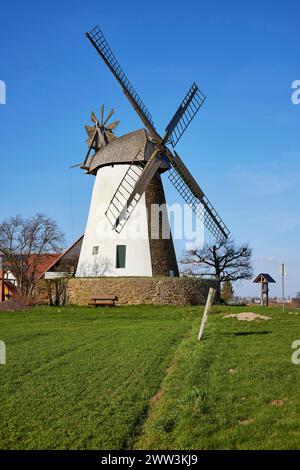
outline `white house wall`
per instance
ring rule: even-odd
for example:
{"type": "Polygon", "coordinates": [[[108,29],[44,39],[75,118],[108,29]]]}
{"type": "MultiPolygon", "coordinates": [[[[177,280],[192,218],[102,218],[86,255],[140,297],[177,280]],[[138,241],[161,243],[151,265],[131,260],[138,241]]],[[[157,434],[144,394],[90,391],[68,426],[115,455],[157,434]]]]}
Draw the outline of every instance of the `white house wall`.
{"type": "Polygon", "coordinates": [[[116,233],[112,228],[105,214],[105,212],[115,192],[129,165],[123,163],[122,165],[106,166],[99,169],[97,173],[94,185],[88,219],[83,241],[76,274],[77,277],[112,276],[152,276],[152,272],[148,231],[148,221],[147,217],[145,193],[141,198],[120,234],[116,233]],[[126,255],[125,268],[116,268],[116,245],[126,245],[126,255]],[[99,253],[93,255],[93,247],[99,247],[99,253]]]}

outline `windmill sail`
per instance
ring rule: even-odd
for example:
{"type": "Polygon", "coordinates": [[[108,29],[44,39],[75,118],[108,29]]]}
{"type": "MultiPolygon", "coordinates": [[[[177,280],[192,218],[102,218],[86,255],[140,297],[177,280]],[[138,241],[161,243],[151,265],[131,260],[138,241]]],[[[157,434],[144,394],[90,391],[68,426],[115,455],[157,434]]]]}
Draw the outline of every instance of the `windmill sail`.
{"type": "Polygon", "coordinates": [[[98,26],[97,26],[88,33],[85,34],[100,55],[111,71],[121,86],[125,94],[133,106],[135,110],[150,133],[152,137],[161,139],[160,138],[155,129],[151,114],[146,107],[139,96],[134,89],[118,62],[104,36],[98,26]]]}
{"type": "Polygon", "coordinates": [[[166,144],[171,144],[174,148],[196,114],[202,106],[206,98],[195,83],[191,87],[167,127],[163,139],[156,130],[150,113],[132,86],[113,53],[110,47],[98,26],[90,32],[85,34],[109,68],[121,86],[126,96],[149,132],[154,148],[153,152],[147,163],[134,159],[129,166],[108,207],[106,214],[114,230],[120,232],[131,214],[142,195],[149,185],[156,172],[161,167],[163,159],[167,157],[171,165],[169,179],[192,209],[196,215],[200,217],[210,232],[218,239],[228,238],[230,232],[184,164],[177,154],[173,155],[166,144]]]}
{"type": "Polygon", "coordinates": [[[193,211],[204,223],[206,227],[217,240],[227,239],[230,233],[227,227],[202,190],[176,152],[175,152],[175,159],[170,153],[169,157],[172,167],[168,175],[169,179],[188,205],[190,206],[193,211]]]}
{"type": "Polygon", "coordinates": [[[115,231],[120,232],[143,194],[149,185],[153,177],[164,161],[164,157],[157,158],[159,150],[157,149],[152,154],[147,163],[139,159],[141,156],[139,151],[138,153],[128,168],[109,204],[106,215],[115,231]]]}
{"type": "Polygon", "coordinates": [[[194,82],[170,122],[166,128],[166,133],[164,137],[164,141],[171,144],[174,148],[185,131],[203,104],[206,99],[205,95],[200,91],[197,85],[194,82]]]}

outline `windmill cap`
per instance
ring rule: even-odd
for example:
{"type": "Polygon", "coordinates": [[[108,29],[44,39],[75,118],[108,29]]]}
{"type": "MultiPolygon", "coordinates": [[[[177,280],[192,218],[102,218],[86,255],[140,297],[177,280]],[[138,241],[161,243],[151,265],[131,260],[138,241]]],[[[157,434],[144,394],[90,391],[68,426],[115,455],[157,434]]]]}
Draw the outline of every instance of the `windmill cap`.
{"type": "MultiPolygon", "coordinates": [[[[145,129],[140,129],[116,138],[110,143],[96,152],[95,156],[93,158],[88,173],[95,174],[100,167],[117,164],[130,164],[138,154],[137,160],[146,161],[150,158],[154,148],[154,144],[150,139],[145,129]]],[[[170,165],[166,162],[160,171],[163,172],[169,169],[170,165]]]]}

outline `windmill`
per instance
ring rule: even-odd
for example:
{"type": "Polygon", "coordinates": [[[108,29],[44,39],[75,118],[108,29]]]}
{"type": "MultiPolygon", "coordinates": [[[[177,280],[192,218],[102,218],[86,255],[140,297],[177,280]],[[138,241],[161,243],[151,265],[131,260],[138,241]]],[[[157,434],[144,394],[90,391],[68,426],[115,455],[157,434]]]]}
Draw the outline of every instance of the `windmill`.
{"type": "MultiPolygon", "coordinates": [[[[205,226],[216,239],[228,238],[229,230],[175,150],[171,151],[170,146],[174,149],[185,131],[205,101],[206,97],[194,82],[167,126],[162,137],[157,131],[150,113],[133,87],[118,62],[100,29],[97,25],[92,31],[85,34],[106,64],[122,88],[125,95],[140,118],[146,129],[115,139],[112,126],[106,125],[107,118],[104,122],[102,110],[100,122],[92,113],[93,127],[86,127],[89,136],[88,143],[89,149],[81,167],[88,173],[99,176],[99,168],[105,169],[110,164],[123,164],[123,171],[117,175],[115,170],[114,180],[118,180],[105,210],[105,215],[115,233],[120,237],[124,227],[137,206],[147,205],[147,194],[158,193],[153,202],[165,202],[162,185],[160,179],[160,173],[168,170],[168,178],[192,210],[203,222],[205,226]],[[96,151],[90,158],[91,149],[96,151]]],[[[155,273],[153,258],[157,258],[156,263],[174,269],[167,269],[163,272],[178,275],[178,271],[172,239],[167,246],[161,242],[160,249],[151,250],[151,246],[154,242],[150,240],[151,273],[155,273]],[[155,255],[151,252],[159,252],[160,256],[155,255]],[[163,262],[162,257],[170,259],[163,262]]],[[[88,223],[90,233],[87,250],[83,249],[82,262],[79,267],[88,260],[91,247],[91,225],[96,223],[92,214],[96,209],[91,206],[88,223]]],[[[108,179],[112,177],[107,174],[108,179]]]]}

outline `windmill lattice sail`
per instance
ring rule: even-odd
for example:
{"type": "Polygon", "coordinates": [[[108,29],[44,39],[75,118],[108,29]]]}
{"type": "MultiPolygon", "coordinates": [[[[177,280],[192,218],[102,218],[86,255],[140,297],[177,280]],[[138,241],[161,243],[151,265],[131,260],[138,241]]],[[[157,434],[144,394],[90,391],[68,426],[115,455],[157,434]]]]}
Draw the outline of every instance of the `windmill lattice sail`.
{"type": "Polygon", "coordinates": [[[194,82],[170,122],[166,128],[166,133],[164,139],[166,142],[171,144],[174,148],[189,125],[203,104],[206,99],[205,96],[194,82]]]}
{"type": "Polygon", "coordinates": [[[154,175],[161,165],[163,160],[159,158],[156,158],[156,154],[152,154],[151,158],[146,162],[142,160],[143,154],[139,151],[126,171],[124,176],[121,181],[110,202],[107,210],[106,215],[115,231],[120,232],[128,219],[148,186],[154,175]]]}
{"type": "Polygon", "coordinates": [[[171,158],[170,160],[172,167],[168,175],[169,179],[188,205],[190,206],[193,211],[204,223],[206,227],[217,240],[222,240],[228,238],[229,234],[229,230],[202,190],[192,176],[176,152],[175,151],[176,158],[171,158]]]}
{"type": "Polygon", "coordinates": [[[151,133],[155,135],[156,133],[152,117],[145,105],[131,84],[117,60],[99,27],[97,26],[88,33],[86,35],[95,48],[107,65],[121,86],[125,94],[128,98],[144,124],[151,133]]]}
{"type": "Polygon", "coordinates": [[[151,114],[135,91],[115,57],[110,47],[97,25],[91,32],[85,34],[109,68],[121,86],[125,94],[147,129],[153,146],[153,152],[147,163],[137,162],[136,158],[132,161],[113,196],[106,213],[114,230],[120,232],[143,194],[146,190],[155,174],[159,170],[163,160],[167,158],[172,166],[169,175],[169,179],[197,216],[202,220],[209,231],[218,239],[228,238],[229,231],[225,224],[178,155],[174,151],[175,157],[167,146],[169,143],[174,148],[185,131],[203,104],[206,98],[194,82],[166,128],[163,139],[155,129],[151,114]]]}

